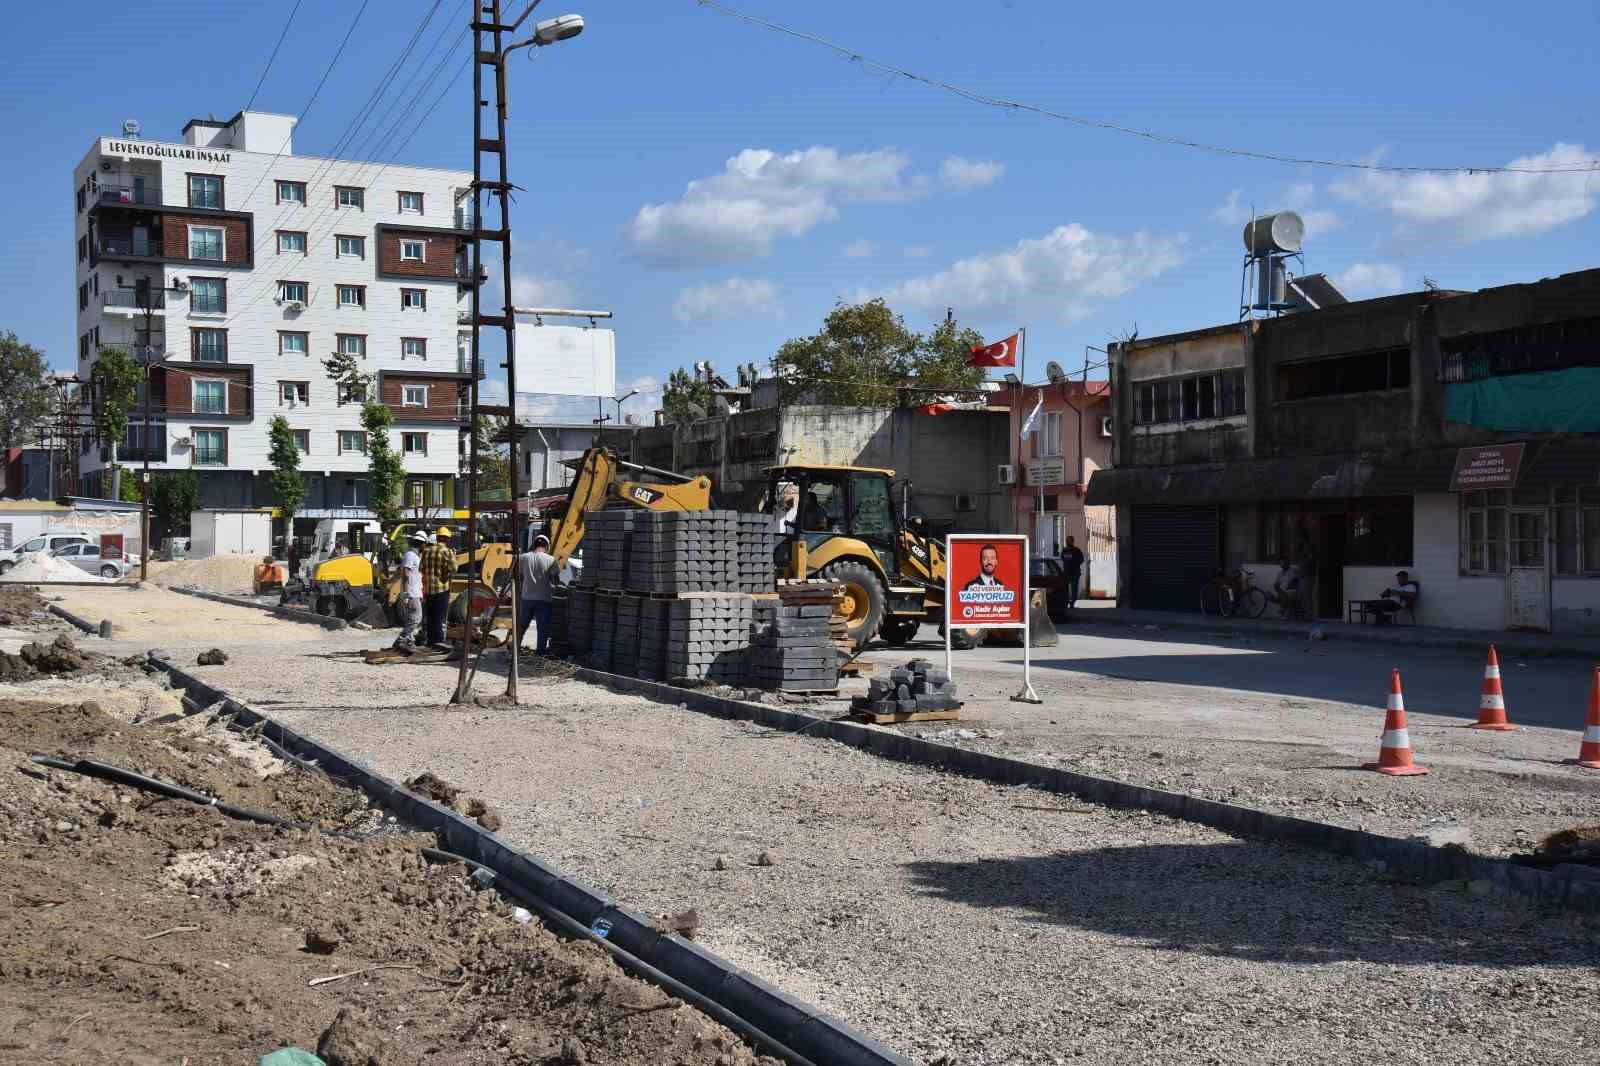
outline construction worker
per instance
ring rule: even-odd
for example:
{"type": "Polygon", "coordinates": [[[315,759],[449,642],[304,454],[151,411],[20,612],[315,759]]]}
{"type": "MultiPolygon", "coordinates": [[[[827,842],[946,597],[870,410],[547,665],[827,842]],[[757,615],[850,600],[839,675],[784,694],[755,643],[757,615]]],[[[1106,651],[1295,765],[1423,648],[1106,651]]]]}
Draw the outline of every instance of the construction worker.
{"type": "Polygon", "coordinates": [[[544,534],[535,537],[532,550],[521,555],[517,561],[521,600],[518,611],[517,641],[520,646],[530,622],[537,623],[536,654],[542,656],[546,654],[551,635],[553,587],[559,580],[559,570],[555,558],[549,551],[549,540],[544,534]]]}
{"type": "Polygon", "coordinates": [[[420,551],[419,565],[422,584],[422,602],[426,641],[429,646],[445,650],[450,649],[446,639],[446,626],[449,607],[450,585],[456,569],[456,558],[450,544],[452,532],[447,526],[435,530],[434,541],[420,551]]]}
{"type": "Polygon", "coordinates": [[[402,557],[400,565],[402,586],[399,604],[399,616],[401,624],[401,632],[395,643],[396,648],[407,650],[414,648],[416,635],[423,618],[423,585],[421,575],[420,552],[427,547],[428,539],[426,534],[417,529],[408,536],[408,546],[402,557]]]}

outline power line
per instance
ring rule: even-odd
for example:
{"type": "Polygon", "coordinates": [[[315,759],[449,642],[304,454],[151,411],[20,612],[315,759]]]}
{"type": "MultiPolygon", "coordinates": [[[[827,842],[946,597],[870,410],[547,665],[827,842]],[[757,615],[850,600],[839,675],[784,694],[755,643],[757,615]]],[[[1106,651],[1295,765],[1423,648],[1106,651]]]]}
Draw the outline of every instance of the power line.
{"type": "Polygon", "coordinates": [[[303,0],[296,0],[294,7],[291,11],[253,92],[246,105],[244,110],[251,110],[256,99],[283,43],[303,0]]]}
{"type": "Polygon", "coordinates": [[[1524,174],[1581,173],[1600,170],[1600,158],[1552,166],[1403,166],[1373,162],[1303,157],[1213,144],[1058,111],[1032,104],[996,97],[879,61],[815,34],[794,29],[766,19],[735,10],[713,0],[696,0],[697,4],[717,13],[823,47],[878,73],[901,77],[988,107],[1013,112],[1023,112],[1091,128],[1115,132],[1160,143],[1207,152],[1281,163],[1392,173],[1485,174],[1519,173],[1524,174]]]}

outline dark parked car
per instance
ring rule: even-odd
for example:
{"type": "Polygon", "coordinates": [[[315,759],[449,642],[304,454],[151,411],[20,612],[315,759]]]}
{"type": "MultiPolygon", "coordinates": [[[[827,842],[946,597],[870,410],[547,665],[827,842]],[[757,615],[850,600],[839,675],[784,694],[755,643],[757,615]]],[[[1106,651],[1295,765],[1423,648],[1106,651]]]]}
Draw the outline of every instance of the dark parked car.
{"type": "Polygon", "coordinates": [[[1048,612],[1053,617],[1063,614],[1067,611],[1068,587],[1068,579],[1064,568],[1058,559],[1049,557],[1035,557],[1030,560],[1030,591],[1045,591],[1048,612]]]}

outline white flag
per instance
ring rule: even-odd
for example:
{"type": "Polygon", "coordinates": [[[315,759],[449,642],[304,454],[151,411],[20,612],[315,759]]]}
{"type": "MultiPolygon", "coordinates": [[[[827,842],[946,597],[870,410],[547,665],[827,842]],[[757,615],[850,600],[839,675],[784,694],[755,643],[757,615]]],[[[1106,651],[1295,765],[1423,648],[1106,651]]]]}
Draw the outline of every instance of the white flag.
{"type": "Polygon", "coordinates": [[[1025,438],[1031,435],[1034,431],[1042,405],[1042,393],[1041,391],[1034,407],[1024,422],[1021,429],[1021,436],[1025,438]]]}

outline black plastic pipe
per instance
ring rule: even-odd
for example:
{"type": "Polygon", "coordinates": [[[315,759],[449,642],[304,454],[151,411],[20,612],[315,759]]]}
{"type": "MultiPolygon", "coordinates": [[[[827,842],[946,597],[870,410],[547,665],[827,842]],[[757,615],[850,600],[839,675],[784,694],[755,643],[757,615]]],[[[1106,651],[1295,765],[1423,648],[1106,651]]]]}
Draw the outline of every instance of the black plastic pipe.
{"type": "Polygon", "coordinates": [[[575,937],[593,942],[611,954],[621,966],[697,1008],[729,1028],[745,1036],[762,1049],[797,1066],[816,1066],[810,1059],[791,1049],[763,1030],[649,964],[608,939],[598,935],[574,919],[549,905],[510,879],[502,877],[492,868],[462,855],[440,849],[423,847],[421,851],[425,858],[438,862],[460,862],[470,869],[487,871],[493,878],[492,884],[514,898],[526,904],[548,921],[575,937]]]}
{"type": "Polygon", "coordinates": [[[273,815],[227,804],[214,797],[129,770],[88,759],[73,762],[45,755],[34,755],[31,760],[37,764],[60,770],[111,781],[171,798],[213,807],[226,816],[240,820],[275,826],[305,828],[273,815]]]}

